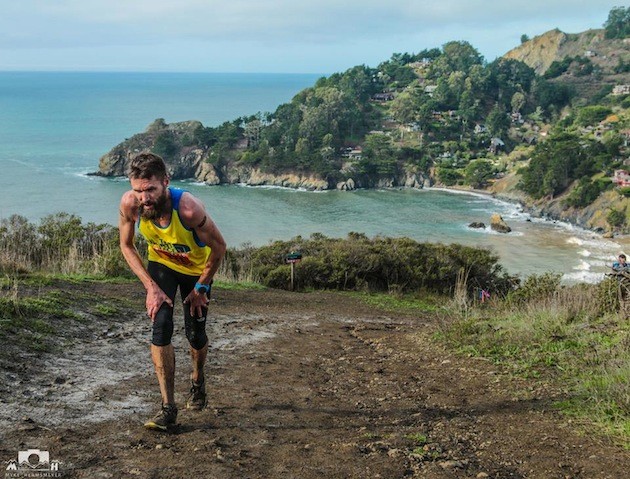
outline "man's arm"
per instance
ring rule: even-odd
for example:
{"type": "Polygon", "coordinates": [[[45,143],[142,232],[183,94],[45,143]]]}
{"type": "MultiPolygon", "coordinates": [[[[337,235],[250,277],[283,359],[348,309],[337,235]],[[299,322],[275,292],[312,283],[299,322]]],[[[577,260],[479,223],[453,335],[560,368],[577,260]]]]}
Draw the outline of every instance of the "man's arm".
{"type": "MultiPolygon", "coordinates": [[[[189,193],[185,193],[180,200],[179,210],[181,219],[185,226],[193,229],[200,240],[211,248],[211,253],[207,261],[203,271],[199,278],[198,282],[204,284],[209,284],[218,269],[226,251],[226,244],[224,239],[218,228],[206,211],[202,202],[189,193]]],[[[183,302],[190,303],[191,310],[191,314],[201,316],[201,306],[206,306],[206,297],[193,290],[183,302]]]]}
{"type": "Polygon", "coordinates": [[[162,303],[166,302],[172,307],[173,305],[170,299],[153,280],[147,271],[137,250],[134,243],[135,226],[135,222],[137,214],[137,208],[135,200],[131,194],[125,193],[121,200],[119,214],[119,228],[120,246],[123,256],[133,272],[140,280],[147,291],[146,303],[147,313],[153,321],[162,303]]]}

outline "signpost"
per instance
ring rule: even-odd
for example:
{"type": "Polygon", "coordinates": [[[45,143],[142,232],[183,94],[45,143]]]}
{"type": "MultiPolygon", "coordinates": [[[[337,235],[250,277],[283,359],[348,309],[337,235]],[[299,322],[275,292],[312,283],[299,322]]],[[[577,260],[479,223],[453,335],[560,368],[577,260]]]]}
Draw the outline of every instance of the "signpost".
{"type": "Polygon", "coordinates": [[[291,269],[291,273],[290,286],[291,291],[294,291],[295,271],[295,264],[299,262],[302,258],[302,254],[297,251],[291,251],[285,258],[286,262],[290,264],[291,269]]]}

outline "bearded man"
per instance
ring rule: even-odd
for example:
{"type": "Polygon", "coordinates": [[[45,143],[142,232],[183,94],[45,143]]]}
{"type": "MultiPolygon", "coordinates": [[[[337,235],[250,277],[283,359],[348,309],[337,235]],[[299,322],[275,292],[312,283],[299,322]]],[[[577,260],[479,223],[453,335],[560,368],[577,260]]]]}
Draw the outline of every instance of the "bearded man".
{"type": "Polygon", "coordinates": [[[152,323],[151,355],[161,392],[162,406],[158,414],[143,425],[149,429],[168,431],[176,425],[178,411],[174,397],[175,355],[171,340],[173,332],[173,306],[178,287],[184,304],[184,319],[186,336],[189,342],[192,362],[191,389],[186,408],[199,411],[207,405],[204,369],[208,348],[208,340],[205,330],[212,281],[226,250],[226,244],[219,230],[206,211],[202,202],[188,192],[169,186],[169,179],[164,161],[157,154],[141,153],[130,161],[127,172],[132,188],[121,197],[119,225],[121,251],[131,269],[146,288],[146,311],[152,323]],[[136,226],[148,243],[148,263],[146,268],[134,244],[136,226]]]}

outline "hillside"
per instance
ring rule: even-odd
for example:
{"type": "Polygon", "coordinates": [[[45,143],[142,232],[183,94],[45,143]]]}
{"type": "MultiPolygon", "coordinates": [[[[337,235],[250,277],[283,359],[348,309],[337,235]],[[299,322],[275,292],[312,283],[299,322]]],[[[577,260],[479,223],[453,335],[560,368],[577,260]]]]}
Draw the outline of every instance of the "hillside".
{"type": "Polygon", "coordinates": [[[591,98],[604,87],[630,83],[630,72],[626,71],[625,65],[630,64],[630,38],[606,38],[606,29],[593,29],[575,34],[568,34],[556,29],[533,38],[506,53],[503,57],[524,62],[535,70],[538,75],[546,75],[554,63],[560,64],[567,59],[580,59],[559,76],[558,80],[573,86],[581,97],[591,98]],[[581,75],[581,70],[586,67],[592,68],[596,75],[581,75]]]}
{"type": "Polygon", "coordinates": [[[209,128],[195,121],[167,125],[161,118],[101,157],[98,175],[123,176],[127,159],[138,151],[151,150],[164,157],[174,178],[194,178],[209,185],[243,183],[251,185],[273,185],[314,190],[397,187],[453,186],[485,189],[505,177],[517,176],[508,195],[536,205],[533,210],[598,229],[630,230],[624,194],[610,182],[615,171],[624,169],[630,154],[630,39],[627,34],[630,9],[617,8],[611,11],[610,18],[621,15],[621,27],[613,31],[609,20],[605,29],[569,34],[554,30],[526,42],[489,64],[468,42],[450,42],[438,48],[394,55],[374,68],[362,65],[322,78],[271,113],[258,113],[209,128]],[[588,206],[595,204],[616,212],[611,223],[608,213],[588,206]],[[596,203],[599,195],[606,193],[607,201],[596,203]],[[546,202],[558,202],[558,206],[547,208],[546,202]]]}

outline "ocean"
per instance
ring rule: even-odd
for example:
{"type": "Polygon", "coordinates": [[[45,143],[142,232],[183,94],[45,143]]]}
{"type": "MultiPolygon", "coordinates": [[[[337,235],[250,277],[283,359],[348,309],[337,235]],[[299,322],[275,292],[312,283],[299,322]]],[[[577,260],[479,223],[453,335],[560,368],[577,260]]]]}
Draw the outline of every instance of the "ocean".
{"type": "MultiPolygon", "coordinates": [[[[60,212],[76,214],[86,222],[116,224],[120,196],[129,187],[126,179],[108,179],[87,175],[98,169],[99,158],[121,141],[143,130],[158,117],[169,123],[197,119],[207,126],[215,126],[240,116],[274,110],[304,88],[311,86],[322,75],[312,74],[121,73],[0,72],[0,220],[17,213],[36,223],[44,216],[60,212]]],[[[606,240],[594,234],[568,225],[531,218],[516,206],[485,196],[433,189],[417,190],[404,189],[313,192],[275,188],[235,186],[208,186],[190,182],[174,182],[175,186],[185,187],[203,200],[209,212],[232,248],[247,243],[262,245],[274,239],[288,239],[318,232],[334,237],[341,237],[352,231],[374,236],[405,236],[421,241],[463,244],[490,248],[498,254],[504,267],[512,273],[524,276],[550,271],[560,273],[567,282],[594,282],[600,280],[614,258],[625,246],[616,239],[606,240]],[[492,213],[500,213],[514,231],[506,235],[466,227],[472,220],[488,223],[492,213]]]]}

